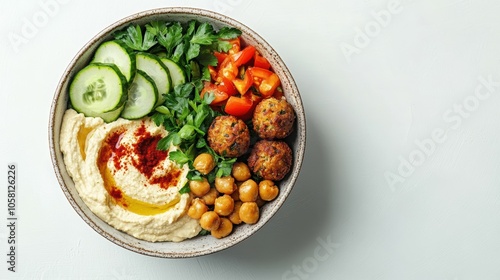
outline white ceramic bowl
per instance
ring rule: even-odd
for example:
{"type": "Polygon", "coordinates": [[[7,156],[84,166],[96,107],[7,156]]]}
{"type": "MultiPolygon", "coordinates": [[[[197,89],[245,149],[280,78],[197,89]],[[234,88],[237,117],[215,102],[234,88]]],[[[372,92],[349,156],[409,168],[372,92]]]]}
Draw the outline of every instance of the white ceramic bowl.
{"type": "Polygon", "coordinates": [[[150,10],[131,15],[117,22],[106,28],[89,41],[76,55],[67,68],[62,77],[55,92],[50,113],[49,128],[49,137],[51,157],[56,176],[65,195],[72,206],[86,223],[90,225],[97,232],[112,242],[125,248],[142,254],[159,257],[174,258],[181,258],[199,256],[217,252],[232,246],[240,242],[253,234],[268,222],[283,204],[290,193],[298,177],[305,151],[306,125],[304,109],[298,89],[287,67],[273,48],[261,37],[255,32],[241,23],[224,15],[210,11],[194,8],[187,8],[173,7],[150,10]],[[262,207],[259,221],[253,225],[239,225],[228,237],[221,239],[216,239],[211,236],[198,237],[180,242],[150,242],[137,239],[110,226],[92,213],[79,196],[72,180],[66,171],[59,145],[59,137],[62,119],[64,112],[67,108],[68,100],[67,90],[72,76],[81,69],[90,61],[97,46],[101,43],[112,38],[111,34],[115,31],[122,29],[132,23],[139,24],[144,24],[154,20],[176,21],[185,22],[193,19],[211,23],[216,28],[227,26],[236,27],[242,31],[242,38],[244,42],[255,46],[258,51],[269,60],[274,70],[280,77],[285,96],[296,112],[296,123],[294,133],[286,139],[294,152],[292,169],[285,179],[279,182],[280,194],[276,199],[262,207]]]}

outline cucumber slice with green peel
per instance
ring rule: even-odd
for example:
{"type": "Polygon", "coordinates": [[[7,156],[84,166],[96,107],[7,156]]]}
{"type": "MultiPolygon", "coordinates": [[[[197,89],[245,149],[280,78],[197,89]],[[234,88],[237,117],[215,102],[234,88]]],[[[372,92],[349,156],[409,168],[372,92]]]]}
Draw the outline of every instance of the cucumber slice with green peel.
{"type": "Polygon", "coordinates": [[[117,109],[114,110],[109,112],[99,114],[95,117],[100,117],[107,123],[109,123],[118,119],[120,116],[125,106],[125,104],[122,105],[122,106],[117,109]]]}
{"type": "Polygon", "coordinates": [[[101,44],[96,51],[92,62],[104,63],[115,64],[128,81],[132,79],[135,73],[135,56],[129,52],[128,48],[123,42],[116,40],[111,40],[113,41],[108,41],[101,44]]]}
{"type": "Polygon", "coordinates": [[[143,71],[150,77],[152,78],[156,86],[158,91],[157,100],[155,106],[157,106],[163,103],[165,99],[164,97],[171,89],[171,80],[169,72],[167,67],[163,64],[158,56],[147,53],[141,52],[136,54],[136,69],[143,71]]]}
{"type": "Polygon", "coordinates": [[[168,68],[170,75],[172,84],[172,88],[174,88],[178,85],[186,83],[186,77],[184,72],[180,66],[178,64],[171,60],[165,57],[161,57],[161,62],[168,68]]]}
{"type": "Polygon", "coordinates": [[[69,95],[71,106],[77,111],[87,116],[99,116],[100,114],[113,111],[121,107],[125,102],[127,98],[127,83],[126,79],[117,67],[113,64],[91,63],[82,69],[76,74],[69,87],[69,95]]]}
{"type": "Polygon", "coordinates": [[[136,119],[141,118],[145,116],[151,112],[155,106],[157,98],[158,92],[155,83],[152,78],[147,75],[144,71],[139,70],[138,69],[133,81],[130,83],[128,91],[128,99],[125,104],[125,107],[120,116],[127,119],[136,119]]]}

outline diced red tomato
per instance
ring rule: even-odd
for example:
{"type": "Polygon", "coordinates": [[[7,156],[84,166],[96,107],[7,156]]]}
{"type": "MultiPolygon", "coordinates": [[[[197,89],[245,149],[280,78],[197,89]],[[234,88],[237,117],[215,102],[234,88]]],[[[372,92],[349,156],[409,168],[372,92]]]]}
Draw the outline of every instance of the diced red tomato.
{"type": "Polygon", "coordinates": [[[254,61],[254,67],[257,67],[265,69],[270,69],[271,66],[269,62],[266,58],[262,56],[257,52],[255,52],[254,61]]]}
{"type": "Polygon", "coordinates": [[[247,71],[250,71],[253,77],[256,78],[265,79],[269,77],[273,74],[273,72],[267,69],[265,69],[258,67],[249,67],[247,71]]]}
{"type": "Polygon", "coordinates": [[[262,99],[262,97],[254,94],[250,91],[247,93],[246,93],[244,97],[249,98],[252,100],[252,106],[248,112],[240,117],[243,121],[250,120],[253,116],[253,114],[257,105],[262,99]]]}
{"type": "Polygon", "coordinates": [[[221,77],[220,80],[221,80],[217,87],[220,90],[227,93],[229,97],[230,96],[234,95],[238,92],[232,81],[224,77],[221,77]]]}
{"type": "Polygon", "coordinates": [[[250,67],[246,70],[252,75],[254,84],[256,85],[259,91],[263,97],[268,97],[272,96],[277,87],[281,84],[278,76],[273,72],[269,70],[258,67],[250,67]]]}
{"type": "Polygon", "coordinates": [[[216,106],[221,104],[228,99],[229,95],[225,92],[218,89],[218,87],[214,84],[209,82],[205,82],[204,87],[200,93],[200,97],[203,98],[205,94],[210,93],[214,94],[214,99],[211,103],[210,105],[216,106]]]}
{"type": "Polygon", "coordinates": [[[218,73],[217,72],[216,68],[210,65],[208,67],[211,78],[211,79],[215,81],[217,78],[218,73]]]}
{"type": "Polygon", "coordinates": [[[224,110],[227,114],[232,115],[238,117],[243,117],[247,115],[253,107],[253,101],[249,95],[250,94],[240,97],[233,96],[229,97],[226,104],[224,108],[224,110]]]}
{"type": "Polygon", "coordinates": [[[241,42],[240,37],[235,38],[230,40],[229,41],[232,47],[231,48],[228,52],[229,54],[233,54],[239,52],[241,47],[241,42]]]}
{"type": "Polygon", "coordinates": [[[255,47],[250,45],[250,46],[245,47],[244,49],[232,55],[233,57],[234,65],[235,63],[236,67],[239,67],[245,64],[251,60],[255,53],[255,47]]]}
{"type": "Polygon", "coordinates": [[[280,81],[278,76],[274,73],[268,78],[263,80],[259,86],[259,91],[264,97],[268,97],[272,96],[275,92],[276,88],[280,85],[280,81]]]}
{"type": "Polygon", "coordinates": [[[250,92],[248,94],[249,96],[252,100],[254,104],[252,105],[256,106],[263,98],[261,96],[254,94],[250,92]]]}
{"type": "Polygon", "coordinates": [[[215,52],[214,53],[214,54],[218,61],[218,64],[216,65],[221,65],[224,60],[228,55],[227,53],[215,52]]]}
{"type": "Polygon", "coordinates": [[[218,74],[218,78],[219,78],[223,77],[232,81],[233,80],[237,77],[238,73],[238,68],[234,63],[231,56],[227,56],[221,64],[219,68],[218,74]]]}
{"type": "Polygon", "coordinates": [[[214,52],[218,62],[217,67],[209,66],[209,70],[212,82],[206,82],[200,95],[202,97],[209,92],[214,95],[214,99],[210,105],[215,110],[238,117],[246,121],[252,118],[256,106],[262,99],[272,96],[279,98],[283,96],[283,91],[277,88],[281,85],[279,77],[271,69],[270,62],[256,51],[255,47],[250,45],[242,49],[241,40],[239,37],[231,40],[227,40],[231,45],[230,49],[227,53],[214,52]]]}
{"type": "Polygon", "coordinates": [[[240,79],[236,78],[232,81],[234,85],[237,90],[241,95],[245,95],[245,93],[249,90],[253,83],[253,78],[251,74],[247,71],[246,71],[243,79],[240,79]]]}

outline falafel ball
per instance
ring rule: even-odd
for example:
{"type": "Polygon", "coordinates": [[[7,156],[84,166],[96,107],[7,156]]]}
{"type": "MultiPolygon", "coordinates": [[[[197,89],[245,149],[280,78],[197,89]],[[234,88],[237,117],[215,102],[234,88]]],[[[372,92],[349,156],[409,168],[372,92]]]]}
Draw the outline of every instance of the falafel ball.
{"type": "Polygon", "coordinates": [[[259,137],[263,139],[282,139],[289,135],[293,131],[293,127],[295,119],[295,115],[293,107],[287,102],[285,98],[278,99],[271,97],[263,100],[256,106],[252,120],[253,128],[259,137]]]}
{"type": "Polygon", "coordinates": [[[250,142],[250,133],[246,124],[241,119],[228,115],[226,116],[217,116],[211,124],[208,130],[207,140],[210,147],[219,155],[227,157],[239,157],[246,153],[249,148],[250,142]]]}
{"type": "Polygon", "coordinates": [[[253,147],[248,160],[248,165],[254,174],[266,180],[278,181],[284,178],[290,170],[292,165],[292,151],[286,142],[279,140],[259,140],[253,147]]]}

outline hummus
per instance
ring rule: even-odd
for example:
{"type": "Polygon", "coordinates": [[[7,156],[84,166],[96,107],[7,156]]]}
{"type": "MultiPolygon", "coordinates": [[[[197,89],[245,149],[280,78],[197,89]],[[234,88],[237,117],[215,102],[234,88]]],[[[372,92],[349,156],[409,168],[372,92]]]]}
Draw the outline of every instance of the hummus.
{"type": "MultiPolygon", "coordinates": [[[[86,117],[69,108],[64,114],[60,137],[60,145],[67,171],[72,178],[78,193],[89,209],[108,224],[139,239],[150,241],[179,241],[196,236],[201,229],[198,221],[186,215],[191,199],[190,194],[180,194],[179,190],[187,183],[188,165],[180,166],[168,159],[168,151],[158,151],[156,147],[159,140],[167,135],[167,132],[149,119],[135,120],[119,119],[111,123],[106,123],[100,118],[86,117]]],[[[169,151],[175,150],[176,146],[171,146],[169,151]]]]}

